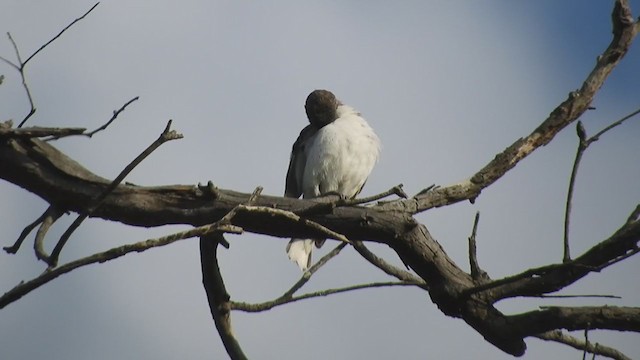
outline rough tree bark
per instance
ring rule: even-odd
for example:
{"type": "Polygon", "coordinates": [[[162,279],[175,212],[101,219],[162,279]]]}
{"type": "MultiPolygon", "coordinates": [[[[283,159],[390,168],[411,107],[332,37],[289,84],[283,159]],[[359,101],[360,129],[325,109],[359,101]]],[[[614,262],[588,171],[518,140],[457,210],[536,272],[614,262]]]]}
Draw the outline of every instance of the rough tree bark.
{"type": "MultiPolygon", "coordinates": [[[[449,258],[443,248],[413,216],[430,209],[477,198],[483,191],[539,147],[547,144],[563,129],[578,119],[587,109],[607,77],[627,52],[640,27],[633,19],[626,0],[617,0],[613,12],[613,39],[579,90],[574,91],[529,135],[517,140],[477,172],[461,183],[430,189],[408,199],[401,199],[365,207],[334,199],[306,200],[242,193],[209,186],[171,186],[149,187],[122,184],[108,192],[111,181],[95,175],[39,137],[84,133],[84,129],[11,128],[7,123],[0,127],[0,177],[41,197],[57,210],[84,213],[90,209],[90,216],[143,227],[177,224],[200,226],[222,221],[250,232],[279,237],[326,237],[328,229],[349,239],[363,255],[376,263],[375,255],[367,254],[360,241],[387,243],[424,283],[420,285],[444,314],[462,319],[496,347],[517,357],[525,353],[525,337],[558,338],[554,330],[605,329],[640,332],[640,309],[621,307],[550,307],[514,315],[505,315],[494,307],[495,302],[507,298],[552,293],[569,285],[592,272],[601,270],[638,252],[640,237],[640,206],[633,211],[616,232],[573,260],[529,270],[506,278],[493,280],[485,276],[473,277],[449,258]],[[95,202],[106,190],[109,194],[97,208],[95,202]],[[285,214],[302,216],[303,220],[294,221],[285,214]],[[323,227],[310,227],[307,219],[323,227]]],[[[203,278],[213,317],[228,352],[233,358],[246,358],[231,330],[229,314],[231,306],[216,260],[217,245],[225,242],[214,233],[209,235],[200,234],[203,278]]],[[[0,301],[1,308],[18,299],[30,290],[4,294],[0,301]]],[[[387,268],[387,272],[404,281],[415,280],[415,276],[402,270],[387,268]]]]}

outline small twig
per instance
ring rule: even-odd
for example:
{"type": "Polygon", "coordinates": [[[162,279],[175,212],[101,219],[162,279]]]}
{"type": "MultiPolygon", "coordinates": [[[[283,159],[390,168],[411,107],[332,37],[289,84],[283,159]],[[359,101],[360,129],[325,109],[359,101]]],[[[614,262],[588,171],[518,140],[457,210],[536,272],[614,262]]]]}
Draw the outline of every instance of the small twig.
{"type": "Polygon", "coordinates": [[[81,17],[77,18],[63,29],[55,36],[39,48],[22,63],[22,68],[33,58],[41,51],[62,35],[66,31],[72,26],[76,23],[83,19],[91,12],[101,3],[98,2],[92,6],[88,11],[84,13],[81,17]]]}
{"type": "Polygon", "coordinates": [[[619,299],[623,298],[621,296],[611,295],[590,294],[586,294],[582,295],[583,294],[575,295],[551,295],[542,294],[538,295],[530,295],[526,297],[548,298],[606,298],[619,299]]]}
{"type": "Polygon", "coordinates": [[[64,212],[59,210],[52,205],[51,205],[46,212],[46,216],[43,220],[41,225],[36,234],[34,244],[34,249],[36,256],[38,260],[46,261],[50,256],[45,252],[43,244],[45,236],[49,229],[60,217],[64,212]]]}
{"type": "Polygon", "coordinates": [[[260,312],[269,310],[275,307],[298,301],[317,297],[321,297],[357,290],[383,287],[402,286],[421,286],[421,283],[416,283],[400,281],[401,282],[377,282],[365,284],[361,284],[340,288],[323,290],[304,294],[303,295],[286,298],[281,297],[274,300],[261,303],[253,304],[242,302],[231,302],[231,309],[234,310],[246,312],[260,312]]]}
{"type": "Polygon", "coordinates": [[[408,196],[403,189],[403,184],[399,184],[386,191],[378,194],[367,197],[362,198],[346,199],[338,201],[337,206],[351,206],[356,205],[363,204],[375,201],[380,200],[394,194],[400,198],[408,199],[408,196]]]}
{"type": "Polygon", "coordinates": [[[640,113],[640,109],[638,109],[614,122],[589,138],[587,138],[586,131],[581,121],[578,121],[576,129],[579,140],[577,150],[572,169],[567,196],[565,211],[563,245],[563,263],[571,262],[569,240],[570,217],[571,213],[572,201],[577,173],[583,154],[590,145],[598,140],[604,134],[640,113]]]}
{"type": "Polygon", "coordinates": [[[478,210],[475,216],[471,235],[468,239],[469,254],[470,268],[472,278],[477,281],[482,280],[488,280],[489,278],[486,272],[480,268],[477,258],[476,241],[476,234],[480,216],[480,212],[478,210]]]}
{"type": "Polygon", "coordinates": [[[129,164],[125,168],[105,189],[102,193],[97,196],[92,205],[90,205],[86,211],[79,215],[60,238],[47,262],[50,267],[56,267],[60,253],[65,244],[73,233],[87,217],[91,215],[102,203],[105,199],[124,179],[128,174],[148,156],[160,146],[168,141],[179,139],[184,136],[178,133],[174,130],[170,130],[172,121],[170,119],[165,128],[158,138],[137,157],[129,164]]]}
{"type": "Polygon", "coordinates": [[[554,270],[558,270],[562,268],[575,266],[577,265],[572,263],[551,264],[536,268],[526,270],[518,274],[498,279],[463,290],[463,296],[469,296],[476,293],[494,288],[520,280],[525,278],[529,278],[533,276],[540,276],[554,270]]]}
{"type": "Polygon", "coordinates": [[[336,194],[330,194],[313,199],[320,202],[295,213],[300,216],[308,216],[318,214],[330,213],[335,207],[353,206],[363,204],[382,199],[391,195],[395,195],[401,198],[406,198],[408,197],[402,188],[404,184],[399,184],[386,191],[369,197],[348,199],[342,199],[336,194]]]}
{"type": "Polygon", "coordinates": [[[347,243],[351,243],[345,236],[334,231],[316,222],[302,218],[298,215],[292,212],[279,209],[260,206],[256,206],[238,205],[238,211],[243,211],[251,213],[264,213],[285,218],[290,220],[293,222],[300,222],[310,228],[318,231],[324,234],[330,238],[342,241],[347,243]]]}
{"type": "Polygon", "coordinates": [[[586,345],[585,346],[583,353],[583,359],[581,360],[586,360],[587,350],[590,344],[588,338],[589,326],[586,326],[588,327],[584,329],[584,339],[586,345]]]}
{"type": "Polygon", "coordinates": [[[361,256],[372,264],[380,269],[384,272],[399,279],[399,280],[407,282],[420,283],[423,288],[427,290],[427,286],[424,280],[409,272],[392,265],[369,250],[362,241],[353,241],[352,244],[354,248],[361,256]]]}
{"type": "Polygon", "coordinates": [[[597,133],[588,140],[590,144],[591,143],[594,142],[598,140],[600,136],[612,129],[620,125],[627,120],[639,114],[640,114],[640,109],[638,109],[623,117],[622,118],[606,127],[599,132],[597,133]]]}
{"type": "Polygon", "coordinates": [[[30,106],[29,112],[17,127],[20,128],[24,125],[29,118],[35,114],[36,110],[31,92],[26,81],[25,72],[26,66],[35,56],[63,34],[67,30],[76,23],[81,20],[91,12],[100,3],[96,3],[83,15],[72,22],[68,25],[54,37],[44,44],[32,54],[24,61],[23,61],[17,45],[10,33],[7,33],[8,37],[14,48],[18,62],[17,65],[3,57],[0,57],[0,60],[2,60],[16,69],[20,74],[23,86],[27,95],[30,106]]]}
{"type": "Polygon", "coordinates": [[[581,121],[578,121],[576,128],[579,141],[577,150],[571,173],[565,208],[563,244],[563,263],[571,262],[569,238],[570,218],[574,188],[576,178],[579,165],[581,161],[584,152],[588,146],[588,143],[586,139],[586,132],[581,121]]]}
{"type": "MultiPolygon", "coordinates": [[[[30,111],[20,123],[18,126],[18,128],[22,127],[27,120],[33,115],[35,114],[36,110],[32,96],[26,80],[25,73],[25,63],[22,62],[22,59],[17,45],[13,38],[9,32],[7,32],[7,35],[14,48],[18,62],[19,66],[17,68],[20,74],[22,82],[23,87],[27,95],[30,106],[30,111]]],[[[11,64],[8,60],[4,60],[7,62],[11,64]]]]}
{"type": "Polygon", "coordinates": [[[18,300],[30,292],[64,274],[81,267],[96,263],[101,263],[118,258],[132,252],[143,252],[149,249],[156,247],[164,246],[180,240],[191,238],[216,231],[238,234],[242,233],[242,229],[236,226],[225,224],[221,224],[215,223],[172,234],[158,238],[141,241],[133,244],[129,244],[114,248],[79,259],[65,264],[45,272],[33,279],[26,282],[22,282],[0,297],[0,309],[18,300]]]}
{"type": "Polygon", "coordinates": [[[578,350],[582,350],[586,349],[595,355],[596,354],[618,360],[632,360],[628,356],[613,348],[598,344],[592,345],[593,344],[588,344],[581,340],[559,330],[554,330],[539,334],[533,336],[544,341],[551,341],[561,343],[572,347],[578,350]]]}
{"type": "Polygon", "coordinates": [[[138,100],[139,100],[139,96],[136,96],[125,103],[122,107],[117,110],[114,110],[113,113],[112,117],[104,124],[98,128],[88,133],[84,134],[85,135],[91,138],[93,135],[101,131],[106,129],[118,116],[118,115],[126,109],[129,105],[138,100]]]}
{"type": "MultiPolygon", "coordinates": [[[[230,224],[233,217],[237,214],[239,206],[236,206],[218,221],[218,223],[223,224],[230,224]]],[[[244,205],[250,205],[254,203],[263,190],[262,186],[257,186],[249,198],[244,205]]],[[[221,245],[227,249],[229,249],[230,245],[224,237],[221,236],[217,239],[221,245]]],[[[214,185],[210,182],[211,186],[214,185]]]]}
{"type": "Polygon", "coordinates": [[[45,141],[52,141],[57,140],[61,138],[76,135],[81,136],[85,136],[90,138],[97,133],[104,130],[109,126],[116,120],[120,113],[124,111],[130,104],[138,100],[140,96],[136,96],[125,103],[122,107],[118,109],[113,111],[111,118],[104,124],[94,130],[90,132],[86,132],[86,129],[81,129],[81,131],[76,131],[69,133],[65,133],[63,132],[58,134],[52,133],[49,138],[43,139],[45,141]]]}
{"type": "Polygon", "coordinates": [[[16,241],[12,246],[3,248],[7,253],[14,254],[18,251],[21,245],[25,239],[31,232],[35,228],[40,224],[41,224],[47,215],[49,210],[48,209],[33,222],[25,227],[16,241]]]}
{"type": "Polygon", "coordinates": [[[281,299],[290,299],[293,295],[296,292],[306,284],[310,279],[312,275],[316,272],[323,266],[331,259],[340,253],[340,252],[346,245],[346,243],[342,243],[337,246],[334,249],[324,256],[306,271],[303,274],[299,280],[288,290],[276,300],[281,299]]]}

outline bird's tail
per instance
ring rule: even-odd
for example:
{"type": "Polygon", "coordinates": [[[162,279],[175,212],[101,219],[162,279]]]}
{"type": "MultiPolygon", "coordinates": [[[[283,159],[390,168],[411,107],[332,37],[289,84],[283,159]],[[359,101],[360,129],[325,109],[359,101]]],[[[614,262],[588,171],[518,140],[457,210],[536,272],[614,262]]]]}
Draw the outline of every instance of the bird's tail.
{"type": "Polygon", "coordinates": [[[311,263],[311,255],[314,243],[317,248],[321,247],[325,240],[323,239],[296,239],[294,238],[287,244],[286,251],[290,260],[296,263],[300,267],[301,271],[306,271],[310,267],[311,263]]]}

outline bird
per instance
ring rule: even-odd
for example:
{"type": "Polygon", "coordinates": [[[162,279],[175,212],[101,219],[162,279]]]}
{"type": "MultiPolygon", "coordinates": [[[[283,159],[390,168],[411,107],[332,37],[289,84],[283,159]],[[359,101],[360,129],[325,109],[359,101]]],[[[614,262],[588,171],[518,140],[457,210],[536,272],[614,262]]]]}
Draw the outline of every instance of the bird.
{"type": "MultiPolygon", "coordinates": [[[[319,89],[309,93],[305,103],[305,110],[309,123],[300,133],[292,148],[285,186],[285,197],[309,199],[331,194],[338,195],[346,199],[352,199],[359,194],[378,160],[381,149],[380,139],[359,112],[338,100],[331,91],[319,89]]],[[[310,268],[313,245],[319,248],[324,243],[324,239],[302,239],[292,238],[286,248],[289,259],[296,263],[303,272],[310,268]]]]}

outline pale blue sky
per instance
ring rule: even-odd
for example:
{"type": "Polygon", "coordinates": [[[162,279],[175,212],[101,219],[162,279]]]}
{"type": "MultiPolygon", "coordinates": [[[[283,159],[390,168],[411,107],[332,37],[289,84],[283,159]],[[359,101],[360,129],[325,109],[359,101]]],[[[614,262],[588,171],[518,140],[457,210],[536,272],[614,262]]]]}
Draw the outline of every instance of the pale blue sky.
{"type": "MultiPolygon", "coordinates": [[[[98,174],[112,178],[157,136],[170,117],[185,139],[165,144],[133,172],[127,180],[142,185],[214,183],[220,187],[249,192],[260,184],[268,194],[282,194],[291,145],[306,122],[302,103],[311,89],[326,88],[363,113],[383,141],[382,157],[362,193],[370,196],[402,182],[411,195],[432,183],[447,184],[469,177],[501,150],[536,127],[569,92],[578,87],[610,40],[611,1],[448,2],[438,1],[263,2],[256,4],[227,1],[111,1],[105,2],[30,63],[27,76],[39,111],[30,121],[32,125],[98,127],[110,117],[112,111],[134,96],[141,96],[108,130],[91,139],[77,138],[58,141],[55,145],[98,174]]],[[[224,350],[213,325],[201,284],[197,240],[187,241],[78,271],[50,283],[0,311],[0,349],[5,359],[112,359],[116,358],[197,359],[225,358],[224,350]]],[[[282,359],[425,358],[511,358],[488,343],[461,320],[444,317],[421,290],[374,289],[301,302],[259,314],[233,313],[236,332],[250,358],[282,359]]],[[[567,184],[577,141],[573,125],[484,192],[475,205],[462,203],[418,216],[455,261],[466,269],[466,241],[475,211],[482,212],[478,238],[478,259],[493,278],[561,260],[562,217],[567,184]]],[[[632,121],[604,137],[586,153],[577,184],[572,233],[574,254],[578,254],[617,229],[640,199],[638,158],[640,121],[632,121]]],[[[221,265],[231,296],[238,301],[270,300],[288,288],[301,274],[283,252],[287,240],[248,234],[230,237],[231,249],[221,252],[221,265]]],[[[94,4],[83,0],[63,2],[5,0],[0,16],[1,34],[10,31],[26,56],[94,4]]],[[[565,293],[595,293],[621,295],[622,300],[515,300],[498,304],[506,312],[529,311],[540,305],[602,304],[639,306],[640,298],[637,257],[573,285],[565,293]]],[[[640,106],[640,52],[636,43],[593,102],[597,109],[582,118],[590,135],[640,106]]],[[[121,244],[161,235],[182,228],[138,229],[90,219],[73,236],[62,255],[62,262],[121,244]]],[[[0,185],[0,236],[5,247],[47,207],[42,200],[3,181],[0,185]]],[[[315,276],[307,291],[387,279],[348,248],[315,276]]],[[[18,256],[0,254],[0,292],[45,270],[26,243],[18,256]]],[[[0,119],[21,119],[29,109],[16,72],[0,63],[6,81],[0,87],[0,119]]],[[[526,359],[577,359],[582,354],[565,346],[529,339],[526,359]]],[[[589,338],[620,349],[633,358],[640,358],[637,334],[594,332],[589,338]]],[[[0,56],[13,58],[12,47],[4,35],[0,40],[0,56]]],[[[49,241],[60,235],[74,217],[66,217],[52,230],[49,241]]],[[[396,264],[400,260],[384,246],[371,247],[396,264]]],[[[631,4],[640,15],[640,0],[631,4]]]]}

